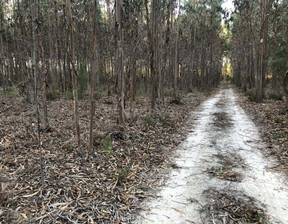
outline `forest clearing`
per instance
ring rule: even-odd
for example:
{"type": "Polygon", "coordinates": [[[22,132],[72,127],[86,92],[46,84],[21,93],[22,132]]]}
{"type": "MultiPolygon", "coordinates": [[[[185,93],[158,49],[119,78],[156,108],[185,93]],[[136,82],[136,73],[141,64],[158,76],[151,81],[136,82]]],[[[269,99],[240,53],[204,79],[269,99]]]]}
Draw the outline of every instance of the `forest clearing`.
{"type": "Polygon", "coordinates": [[[288,224],[288,0],[278,0],[126,0],[0,0],[0,224],[60,223],[103,224],[137,223],[200,224],[288,224]]]}

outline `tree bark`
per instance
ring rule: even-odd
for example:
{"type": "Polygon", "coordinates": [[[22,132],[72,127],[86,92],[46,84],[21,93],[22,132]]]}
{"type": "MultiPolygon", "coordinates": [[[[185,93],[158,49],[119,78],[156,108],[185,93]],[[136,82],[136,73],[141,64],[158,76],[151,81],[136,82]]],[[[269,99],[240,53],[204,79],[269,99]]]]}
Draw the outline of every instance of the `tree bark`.
{"type": "Polygon", "coordinates": [[[175,49],[174,67],[174,81],[173,83],[174,95],[175,101],[177,98],[177,82],[179,70],[178,53],[179,38],[180,20],[180,2],[178,2],[178,16],[177,20],[179,21],[175,21],[176,28],[176,32],[175,49]]]}
{"type": "Polygon", "coordinates": [[[267,0],[261,0],[261,24],[260,37],[259,56],[259,64],[258,62],[259,68],[257,80],[258,83],[257,88],[257,100],[258,102],[262,102],[264,93],[264,86],[266,70],[266,61],[267,45],[268,25],[267,21],[268,5],[269,4],[267,0]]]}
{"type": "Polygon", "coordinates": [[[38,10],[39,4],[38,0],[33,0],[32,17],[32,68],[34,80],[34,102],[36,110],[37,126],[37,136],[38,148],[40,152],[40,164],[41,180],[42,190],[44,190],[44,167],[42,150],[41,145],[40,124],[40,112],[38,99],[38,95],[39,69],[39,45],[38,34],[39,36],[38,29],[38,23],[39,25],[38,16],[38,10]]]}
{"type": "Polygon", "coordinates": [[[150,52],[150,69],[151,75],[150,79],[151,95],[151,109],[150,113],[153,115],[155,111],[156,102],[157,94],[157,88],[158,84],[157,80],[158,78],[158,74],[157,69],[159,69],[158,66],[158,26],[156,20],[156,16],[158,11],[158,7],[157,3],[160,3],[156,0],[152,0],[151,23],[150,23],[148,6],[148,2],[149,1],[145,0],[146,16],[146,18],[148,26],[148,37],[150,52]]]}
{"type": "Polygon", "coordinates": [[[97,74],[98,66],[98,60],[97,37],[97,23],[96,19],[97,7],[97,0],[94,0],[94,6],[93,13],[92,17],[93,31],[91,39],[91,44],[92,54],[91,61],[90,82],[90,119],[89,138],[89,150],[92,151],[93,147],[93,130],[94,116],[95,110],[94,95],[95,77],[97,74]]]}
{"type": "Polygon", "coordinates": [[[125,123],[125,117],[124,100],[125,81],[125,77],[123,69],[123,50],[122,46],[123,42],[122,23],[122,0],[116,0],[116,15],[115,28],[117,41],[116,58],[116,72],[118,79],[118,86],[117,84],[118,90],[118,103],[119,119],[119,123],[122,125],[126,124],[125,123]]]}
{"type": "Polygon", "coordinates": [[[73,90],[73,106],[75,130],[75,134],[76,142],[79,148],[81,143],[80,136],[79,116],[78,105],[78,97],[77,86],[78,88],[77,81],[77,77],[75,65],[75,43],[74,36],[75,28],[73,24],[71,5],[71,4],[70,0],[66,0],[67,11],[68,21],[68,25],[70,28],[70,47],[71,67],[72,84],[73,90]]]}
{"type": "MultiPolygon", "coordinates": [[[[0,33],[0,47],[1,45],[0,50],[0,86],[3,86],[4,92],[5,94],[5,88],[4,81],[5,83],[4,70],[4,47],[3,42],[2,33],[0,33]]],[[[0,32],[2,29],[2,21],[4,24],[3,17],[3,3],[1,3],[0,6],[1,10],[0,8],[0,32]]]]}

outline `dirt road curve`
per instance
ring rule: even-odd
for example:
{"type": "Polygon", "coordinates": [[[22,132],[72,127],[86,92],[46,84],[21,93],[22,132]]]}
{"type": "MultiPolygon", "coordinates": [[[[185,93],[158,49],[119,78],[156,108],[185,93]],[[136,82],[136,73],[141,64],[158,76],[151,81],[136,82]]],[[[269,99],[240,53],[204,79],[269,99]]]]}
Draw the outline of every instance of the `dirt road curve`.
{"type": "Polygon", "coordinates": [[[143,207],[148,210],[142,210],[135,223],[163,223],[167,224],[206,223],[279,223],[288,224],[288,186],[282,173],[269,172],[269,168],[274,166],[272,159],[265,156],[265,146],[262,142],[256,127],[237,103],[237,97],[231,88],[223,88],[217,95],[204,102],[192,116],[195,124],[193,130],[186,140],[177,150],[168,180],[155,197],[144,202],[143,207]]]}

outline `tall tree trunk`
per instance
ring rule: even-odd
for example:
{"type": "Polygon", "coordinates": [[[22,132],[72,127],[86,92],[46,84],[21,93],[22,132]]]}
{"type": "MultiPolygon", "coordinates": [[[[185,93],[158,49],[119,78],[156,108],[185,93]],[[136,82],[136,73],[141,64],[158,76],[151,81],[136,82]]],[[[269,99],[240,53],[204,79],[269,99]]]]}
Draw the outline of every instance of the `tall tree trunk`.
{"type": "MultiPolygon", "coordinates": [[[[286,97],[286,102],[285,107],[286,105],[286,111],[288,111],[288,69],[287,70],[283,81],[283,85],[286,97]]],[[[288,68],[288,62],[287,63],[286,67],[288,68]]]]}
{"type": "Polygon", "coordinates": [[[43,81],[42,88],[42,98],[43,116],[43,129],[44,131],[49,128],[48,114],[47,97],[47,88],[48,82],[47,78],[49,71],[49,60],[45,60],[43,44],[42,43],[42,39],[40,35],[39,36],[39,48],[40,56],[41,66],[39,66],[39,73],[42,74],[42,83],[43,81]],[[47,70],[44,75],[45,66],[47,70]]]}
{"type": "MultiPolygon", "coordinates": [[[[55,36],[53,39],[52,35],[53,31],[53,26],[51,22],[51,15],[48,14],[47,16],[48,28],[49,29],[48,36],[48,40],[49,54],[48,58],[49,58],[48,62],[49,66],[49,72],[48,70],[49,77],[49,81],[52,85],[51,84],[51,88],[53,88],[53,92],[55,87],[56,81],[56,76],[55,59],[57,62],[57,59],[53,53],[54,49],[53,44],[55,41],[55,36]]],[[[57,28],[55,24],[54,29],[54,33],[57,28]]]]}
{"type": "Polygon", "coordinates": [[[167,9],[166,24],[165,39],[165,51],[163,57],[163,70],[165,74],[166,75],[162,74],[162,81],[163,85],[165,84],[167,80],[167,75],[169,79],[170,73],[171,72],[169,68],[170,68],[170,39],[171,21],[170,23],[172,11],[173,0],[168,0],[167,9]],[[168,59],[168,63],[167,61],[168,59]]]}
{"type": "MultiPolygon", "coordinates": [[[[2,85],[4,89],[4,94],[5,92],[5,85],[4,81],[5,83],[4,66],[4,47],[3,42],[2,33],[0,33],[0,47],[1,45],[0,50],[0,86],[2,85]]],[[[2,21],[4,24],[3,17],[3,4],[1,1],[0,6],[0,30],[2,30],[2,21]]]]}
{"type": "MultiPolygon", "coordinates": [[[[59,31],[56,29],[55,30],[54,34],[55,42],[55,56],[56,62],[55,64],[56,68],[56,72],[57,80],[59,77],[59,86],[62,92],[64,91],[63,74],[61,70],[61,52],[59,49],[60,44],[59,31]]],[[[56,28],[59,26],[58,19],[58,5],[57,1],[54,1],[54,5],[55,25],[56,28]]]]}
{"type": "Polygon", "coordinates": [[[93,13],[92,17],[93,31],[91,39],[91,44],[92,54],[91,61],[90,82],[90,119],[89,138],[89,150],[92,151],[93,147],[93,130],[94,116],[95,110],[94,95],[95,77],[97,73],[98,66],[98,56],[97,37],[97,23],[96,19],[97,7],[97,0],[94,0],[94,6],[93,13]]]}
{"type": "Polygon", "coordinates": [[[124,100],[125,81],[125,77],[123,69],[123,50],[122,46],[123,42],[122,23],[122,0],[116,0],[116,15],[115,28],[117,41],[116,60],[116,72],[118,79],[118,86],[117,84],[118,90],[118,103],[119,119],[119,123],[122,125],[126,124],[125,123],[125,119],[124,100]]]}
{"type": "Polygon", "coordinates": [[[180,20],[180,0],[179,2],[177,1],[178,6],[178,10],[177,15],[178,13],[177,20],[179,21],[175,21],[176,35],[175,46],[175,50],[174,67],[174,79],[173,83],[174,95],[175,100],[177,97],[177,82],[179,70],[178,54],[179,38],[180,20]]]}
{"type": "Polygon", "coordinates": [[[136,65],[136,61],[134,57],[134,53],[132,53],[131,57],[130,55],[129,71],[130,75],[129,80],[129,101],[130,115],[133,120],[133,114],[134,110],[133,105],[134,97],[135,81],[136,65]]]}
{"type": "Polygon", "coordinates": [[[268,25],[267,21],[268,5],[269,5],[268,0],[261,0],[261,28],[260,32],[259,61],[259,68],[257,80],[258,81],[257,90],[257,100],[258,102],[262,102],[264,93],[264,86],[266,70],[266,61],[267,45],[268,25]]]}
{"type": "Polygon", "coordinates": [[[158,81],[157,83],[158,78],[158,74],[157,69],[159,69],[158,66],[158,31],[157,27],[158,27],[156,20],[156,16],[158,11],[158,7],[157,3],[160,3],[156,0],[152,0],[151,23],[150,22],[148,10],[148,2],[149,1],[145,0],[146,16],[146,18],[148,26],[148,36],[150,52],[150,69],[151,75],[150,80],[151,80],[150,84],[151,88],[151,111],[150,111],[152,115],[154,114],[155,110],[157,94],[158,81]]]}
{"type": "Polygon", "coordinates": [[[40,124],[40,112],[38,98],[38,92],[39,72],[39,50],[38,41],[39,43],[38,37],[39,33],[38,32],[38,23],[39,25],[38,16],[38,10],[39,4],[38,0],[33,0],[33,6],[32,11],[33,9],[32,16],[32,68],[34,80],[34,102],[36,110],[37,124],[37,137],[38,147],[40,154],[40,164],[41,180],[42,190],[44,190],[44,169],[43,156],[41,146],[40,124]]]}
{"type": "Polygon", "coordinates": [[[72,13],[70,0],[66,0],[67,11],[68,21],[70,29],[70,47],[71,67],[72,84],[73,90],[73,96],[74,114],[75,132],[76,142],[79,148],[80,148],[80,131],[79,120],[78,101],[77,82],[77,78],[75,60],[75,43],[74,36],[75,28],[73,24],[72,13]]]}

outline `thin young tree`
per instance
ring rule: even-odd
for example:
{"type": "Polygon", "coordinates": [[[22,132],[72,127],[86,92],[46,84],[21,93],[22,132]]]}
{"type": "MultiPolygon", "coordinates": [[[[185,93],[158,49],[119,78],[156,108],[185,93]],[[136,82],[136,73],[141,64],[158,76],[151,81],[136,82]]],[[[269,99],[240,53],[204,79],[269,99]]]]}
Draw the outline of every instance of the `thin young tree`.
{"type": "Polygon", "coordinates": [[[89,150],[92,151],[93,147],[93,133],[94,115],[95,111],[94,94],[95,81],[95,77],[97,74],[98,67],[98,63],[97,59],[98,59],[97,34],[97,22],[96,18],[97,12],[97,0],[94,0],[94,4],[92,16],[92,24],[93,30],[92,28],[91,46],[92,52],[91,63],[90,80],[90,116],[89,141],[89,150]]]}
{"type": "Polygon", "coordinates": [[[117,42],[116,53],[116,58],[115,69],[117,76],[118,83],[117,87],[118,93],[118,102],[119,122],[122,125],[126,124],[125,123],[125,115],[124,102],[125,98],[124,94],[125,88],[125,75],[123,69],[123,41],[122,20],[122,4],[123,4],[122,0],[116,0],[115,22],[116,42],[117,42]]]}
{"type": "MultiPolygon", "coordinates": [[[[4,92],[5,94],[5,90],[4,79],[5,79],[4,74],[4,47],[3,43],[4,43],[3,41],[2,32],[0,34],[0,47],[1,45],[0,50],[0,85],[2,84],[4,88],[4,92]]],[[[4,24],[4,16],[3,9],[4,4],[1,0],[0,3],[0,31],[2,31],[2,23],[4,24]]]]}
{"type": "Polygon", "coordinates": [[[180,20],[180,1],[177,1],[178,6],[177,9],[177,21],[175,21],[175,30],[176,34],[175,45],[174,68],[174,81],[173,83],[174,95],[175,101],[177,98],[177,82],[179,71],[179,63],[178,59],[179,55],[178,56],[179,39],[180,20]]]}
{"type": "Polygon", "coordinates": [[[259,57],[258,67],[259,66],[258,72],[257,83],[256,93],[257,99],[258,102],[262,102],[264,93],[264,87],[266,68],[266,63],[267,45],[268,27],[267,18],[267,14],[269,9],[269,5],[268,0],[261,0],[260,7],[261,5],[261,25],[260,36],[259,57]]]}
{"type": "Polygon", "coordinates": [[[68,24],[70,31],[70,51],[71,71],[72,80],[73,94],[73,104],[74,118],[75,130],[75,134],[76,142],[79,148],[81,143],[80,136],[79,114],[78,105],[77,78],[76,68],[75,61],[75,28],[73,22],[72,12],[71,8],[71,4],[70,0],[66,0],[67,14],[68,20],[68,24]]]}
{"type": "Polygon", "coordinates": [[[159,40],[158,33],[158,25],[156,20],[159,4],[158,6],[159,2],[158,0],[152,0],[151,11],[151,19],[149,18],[148,1],[149,0],[145,0],[146,19],[148,28],[148,40],[149,44],[150,62],[150,71],[151,75],[150,79],[151,95],[150,94],[151,104],[150,113],[153,115],[155,112],[156,100],[157,96],[158,78],[158,71],[157,73],[158,65],[158,38],[159,40]]]}
{"type": "Polygon", "coordinates": [[[39,39],[38,26],[39,22],[38,19],[39,13],[38,9],[39,5],[39,1],[37,0],[33,0],[32,15],[32,69],[34,80],[34,101],[36,114],[37,122],[37,135],[38,147],[40,155],[40,164],[41,180],[42,190],[44,190],[44,169],[43,158],[43,154],[41,146],[40,122],[40,111],[38,99],[39,73],[39,39]]]}

